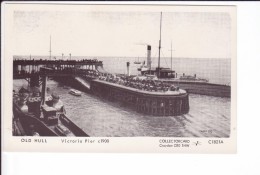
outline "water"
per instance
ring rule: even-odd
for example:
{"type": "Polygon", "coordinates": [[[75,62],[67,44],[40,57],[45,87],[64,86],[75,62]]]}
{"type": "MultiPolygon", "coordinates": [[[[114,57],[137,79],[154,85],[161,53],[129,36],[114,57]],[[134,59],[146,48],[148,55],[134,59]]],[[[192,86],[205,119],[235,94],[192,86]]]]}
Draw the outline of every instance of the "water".
{"type": "MultiPolygon", "coordinates": [[[[156,117],[138,113],[120,104],[121,103],[110,102],[87,93],[83,93],[81,97],[74,96],[68,93],[69,89],[64,89],[62,85],[54,81],[50,80],[47,83],[47,87],[59,94],[65,106],[67,112],[67,116],[86,132],[89,136],[106,137],[131,137],[135,136],[148,137],[200,137],[228,137],[230,133],[230,110],[231,102],[230,98],[224,98],[190,94],[189,98],[190,102],[190,110],[188,114],[172,117],[156,117]]],[[[216,59],[217,60],[201,59],[182,59],[180,60],[176,59],[174,64],[177,72],[179,72],[179,69],[187,74],[195,74],[210,79],[210,82],[222,84],[228,84],[230,81],[230,60],[216,59]]],[[[124,73],[126,65],[126,63],[130,58],[114,58],[112,59],[102,58],[104,67],[107,71],[118,73],[124,73]]],[[[27,82],[24,80],[14,80],[14,89],[18,90],[22,86],[27,86],[27,82]]],[[[131,64],[132,66],[132,72],[136,71],[133,67],[138,65],[131,64]]],[[[132,62],[137,60],[131,57],[132,62]]]]}
{"type": "MultiPolygon", "coordinates": [[[[176,71],[179,77],[184,73],[187,75],[192,75],[196,74],[198,77],[203,78],[209,79],[210,83],[223,84],[230,84],[231,80],[231,59],[216,58],[212,59],[206,58],[172,58],[172,69],[176,71]]],[[[130,62],[130,73],[134,75],[138,74],[137,68],[140,67],[140,64],[134,64],[134,61],[138,61],[138,58],[130,57],[91,57],[75,56],[71,59],[81,60],[79,59],[93,59],[95,58],[103,62],[103,66],[106,71],[113,73],[122,73],[122,74],[126,73],[126,62],[130,62]]],[[[168,57],[161,57],[161,67],[165,67],[170,68],[171,66],[171,59],[168,57]]],[[[157,67],[158,61],[158,57],[152,57],[152,67],[157,67]]],[[[48,59],[48,56],[32,56],[31,59],[48,59]]],[[[29,59],[29,56],[15,56],[15,58],[25,59],[29,59]]],[[[146,61],[146,58],[140,56],[139,61],[146,61]]],[[[61,59],[61,56],[56,56],[56,59],[61,59]]],[[[67,56],[62,59],[69,59],[67,56]]]]}
{"type": "MultiPolygon", "coordinates": [[[[230,98],[224,98],[190,94],[189,101],[190,99],[190,110],[188,114],[172,117],[157,117],[140,114],[118,103],[110,102],[87,93],[83,93],[81,97],[74,96],[68,93],[69,89],[65,89],[55,81],[49,80],[47,85],[51,90],[59,94],[65,106],[67,112],[67,116],[86,132],[89,136],[112,137],[151,136],[172,137],[228,137],[230,132],[230,98]]],[[[18,90],[22,86],[27,86],[27,82],[23,80],[15,80],[14,85],[14,89],[18,90]]]]}

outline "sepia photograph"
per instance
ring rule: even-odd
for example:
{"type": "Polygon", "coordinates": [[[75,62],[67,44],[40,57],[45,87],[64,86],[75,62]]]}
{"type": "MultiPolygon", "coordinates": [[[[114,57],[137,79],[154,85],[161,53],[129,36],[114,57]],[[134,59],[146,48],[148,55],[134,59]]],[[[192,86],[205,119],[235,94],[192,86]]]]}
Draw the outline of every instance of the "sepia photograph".
{"type": "Polygon", "coordinates": [[[219,175],[226,174],[259,174],[259,117],[259,80],[260,10],[260,2],[228,1],[96,1],[7,1],[1,3],[1,102],[2,174],[21,174],[34,175],[36,171],[39,175],[54,174],[114,174],[181,174],[219,175]]]}
{"type": "Polygon", "coordinates": [[[14,37],[17,42],[15,46],[17,54],[13,56],[13,135],[44,136],[64,136],[133,137],[137,136],[184,137],[229,137],[230,130],[231,65],[231,19],[228,13],[200,12],[97,12],[93,11],[79,12],[66,12],[58,11],[14,11],[14,37]]]}
{"type": "MultiPolygon", "coordinates": [[[[13,137],[82,137],[102,137],[111,138],[118,137],[159,138],[229,138],[236,127],[234,122],[236,118],[232,113],[235,91],[231,91],[236,88],[235,80],[236,72],[231,70],[235,68],[236,44],[235,36],[236,32],[235,6],[189,6],[109,5],[47,5],[23,4],[12,9],[10,15],[11,20],[10,24],[13,42],[10,53],[11,58],[7,58],[12,67],[8,70],[12,76],[12,112],[11,133],[13,137]]],[[[223,140],[213,140],[209,143],[223,143],[223,140]]],[[[168,143],[166,139],[159,143],[168,143]]],[[[194,146],[200,143],[194,142],[194,146]]]]}

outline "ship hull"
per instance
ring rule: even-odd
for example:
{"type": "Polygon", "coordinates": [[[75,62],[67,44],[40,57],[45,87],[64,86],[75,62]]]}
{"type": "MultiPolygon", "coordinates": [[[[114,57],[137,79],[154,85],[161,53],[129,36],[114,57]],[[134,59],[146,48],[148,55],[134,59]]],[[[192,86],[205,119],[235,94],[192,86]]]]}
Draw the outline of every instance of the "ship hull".
{"type": "MultiPolygon", "coordinates": [[[[41,136],[66,136],[61,133],[57,132],[56,131],[52,129],[42,121],[33,115],[34,114],[26,113],[22,112],[15,102],[14,104],[13,102],[13,108],[14,122],[18,129],[20,134],[14,133],[14,135],[19,135],[32,136],[32,132],[31,128],[33,125],[33,130],[41,136]]],[[[86,133],[68,118],[63,114],[61,114],[59,118],[62,124],[68,128],[73,134],[74,136],[81,137],[90,137],[86,133]]]]}
{"type": "MultiPolygon", "coordinates": [[[[31,126],[34,126],[34,131],[38,133],[41,136],[57,136],[59,135],[50,129],[42,122],[31,114],[26,114],[20,110],[18,106],[14,103],[13,104],[13,112],[14,118],[13,120],[17,123],[19,123],[19,130],[21,131],[22,135],[28,136],[32,136],[31,126]]],[[[16,135],[16,133],[13,134],[16,135]]]]}

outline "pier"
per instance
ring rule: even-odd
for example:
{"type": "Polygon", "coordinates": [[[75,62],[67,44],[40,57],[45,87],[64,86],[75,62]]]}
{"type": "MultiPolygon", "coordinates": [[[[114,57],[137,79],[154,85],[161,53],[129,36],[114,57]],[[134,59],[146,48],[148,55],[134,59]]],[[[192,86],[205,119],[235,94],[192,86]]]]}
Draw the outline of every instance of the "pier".
{"type": "Polygon", "coordinates": [[[39,59],[41,60],[14,60],[13,63],[13,78],[16,79],[28,78],[32,76],[33,75],[38,74],[42,75],[44,73],[49,75],[47,76],[65,76],[72,73],[75,75],[80,73],[80,71],[76,72],[72,70],[76,70],[83,69],[88,70],[97,70],[99,66],[100,67],[103,68],[103,64],[102,61],[94,60],[82,59],[84,60],[45,60],[39,59]],[[49,68],[48,71],[40,71],[41,68],[49,68]]]}
{"type": "Polygon", "coordinates": [[[85,77],[86,73],[86,71],[92,71],[98,69],[98,67],[103,67],[103,63],[100,61],[93,59],[95,60],[82,59],[84,60],[45,60],[39,59],[41,60],[14,60],[13,63],[13,79],[25,79],[28,83],[30,87],[40,87],[41,84],[42,86],[42,96],[43,102],[45,99],[45,94],[47,77],[55,77],[74,78],[78,76],[83,77],[85,77]]]}
{"type": "Polygon", "coordinates": [[[82,59],[84,60],[45,60],[39,59],[41,60],[14,60],[13,63],[13,79],[24,79],[28,82],[31,87],[35,87],[33,86],[39,87],[43,81],[45,76],[46,77],[57,77],[61,76],[66,77],[71,76],[75,77],[76,76],[82,76],[86,75],[86,70],[90,71],[97,70],[99,66],[100,67],[103,68],[103,64],[102,61],[94,60],[82,59]]]}
{"type": "Polygon", "coordinates": [[[189,112],[189,95],[183,90],[176,91],[158,92],[154,92],[141,90],[112,83],[98,80],[93,80],[92,82],[91,89],[94,94],[103,98],[105,98],[111,101],[117,101],[121,102],[126,105],[131,107],[137,111],[148,115],[159,116],[175,116],[184,114],[189,112]]]}
{"type": "Polygon", "coordinates": [[[76,82],[87,89],[92,93],[102,98],[108,99],[108,100],[121,102],[132,108],[138,112],[150,115],[159,116],[174,116],[188,113],[189,109],[189,96],[185,90],[177,89],[170,91],[166,91],[162,89],[146,90],[139,89],[118,84],[104,80],[99,80],[100,75],[107,75],[99,70],[103,70],[103,65],[101,61],[95,60],[63,60],[14,60],[13,79],[26,79],[31,87],[42,85],[42,97],[44,101],[47,77],[60,77],[64,82],[69,80],[71,78],[76,82]],[[82,81],[88,82],[86,84],[82,81]]]}

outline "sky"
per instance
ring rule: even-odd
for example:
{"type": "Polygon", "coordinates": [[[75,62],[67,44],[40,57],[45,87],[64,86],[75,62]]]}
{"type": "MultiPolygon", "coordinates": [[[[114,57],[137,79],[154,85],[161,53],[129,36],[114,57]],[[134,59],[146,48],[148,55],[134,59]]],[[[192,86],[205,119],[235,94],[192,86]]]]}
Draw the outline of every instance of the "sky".
{"type": "MultiPolygon", "coordinates": [[[[158,56],[158,52],[160,24],[160,12],[134,11],[123,11],[119,12],[107,11],[63,11],[60,9],[55,11],[41,10],[35,10],[31,9],[30,11],[16,10],[13,15],[13,37],[15,41],[14,49],[16,55],[49,55],[50,43],[50,34],[52,39],[52,55],[61,56],[63,52],[65,56],[71,54],[77,56],[106,56],[129,57],[146,57],[146,44],[152,45],[152,57],[158,56]]],[[[171,42],[174,57],[204,58],[231,58],[231,18],[229,14],[224,12],[162,12],[162,51],[161,53],[162,57],[171,57],[171,42]]]]}

